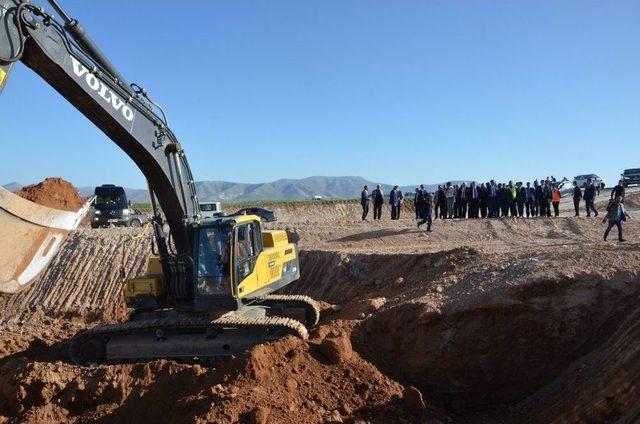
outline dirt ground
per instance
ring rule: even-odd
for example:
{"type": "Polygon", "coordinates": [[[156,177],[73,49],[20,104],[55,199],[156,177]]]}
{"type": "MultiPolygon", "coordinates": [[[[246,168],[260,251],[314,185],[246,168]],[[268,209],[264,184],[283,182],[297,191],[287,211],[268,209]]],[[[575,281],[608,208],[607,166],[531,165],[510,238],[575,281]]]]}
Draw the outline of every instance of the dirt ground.
{"type": "MultiPolygon", "coordinates": [[[[26,293],[0,299],[0,422],[149,422],[360,423],[459,423],[640,422],[640,223],[632,219],[625,223],[625,243],[603,242],[601,218],[573,218],[571,199],[564,199],[560,218],[435,221],[433,234],[417,229],[408,205],[400,221],[390,221],[388,208],[381,222],[360,222],[358,202],[276,207],[279,221],[268,227],[287,228],[292,237],[300,238],[302,278],[284,291],[310,295],[325,304],[322,320],[308,342],[291,338],[258,347],[216,369],[164,361],[136,364],[82,367],[66,363],[67,340],[79,329],[126,319],[127,313],[121,294],[120,270],[131,276],[143,270],[152,241],[148,238],[132,241],[133,229],[80,230],[73,233],[52,265],[26,293]]],[[[628,191],[627,206],[633,216],[640,219],[640,191],[628,191]]],[[[609,193],[603,192],[596,202],[602,212],[609,193]]]]}

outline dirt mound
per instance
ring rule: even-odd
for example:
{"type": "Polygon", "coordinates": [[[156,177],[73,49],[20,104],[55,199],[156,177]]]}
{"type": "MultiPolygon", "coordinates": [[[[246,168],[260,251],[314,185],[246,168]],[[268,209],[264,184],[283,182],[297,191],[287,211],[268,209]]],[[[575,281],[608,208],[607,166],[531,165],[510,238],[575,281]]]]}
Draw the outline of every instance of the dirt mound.
{"type": "Polygon", "coordinates": [[[77,211],[84,205],[85,201],[72,184],[60,178],[47,178],[39,183],[26,186],[14,194],[41,205],[56,209],[68,211],[77,211]]]}
{"type": "MultiPolygon", "coordinates": [[[[245,422],[267,417],[266,422],[291,423],[354,422],[359,419],[377,422],[415,422],[444,415],[433,408],[411,413],[402,410],[403,386],[385,376],[355,353],[343,361],[331,363],[321,354],[318,347],[324,340],[318,336],[308,343],[292,337],[254,348],[251,352],[216,369],[185,365],[164,361],[142,364],[90,367],[72,366],[61,362],[49,363],[35,362],[19,357],[0,365],[0,396],[5,400],[0,406],[0,415],[13,417],[22,422],[65,422],[70,420],[111,422],[136,421],[189,423],[194,422],[214,422],[218,423],[245,422]]],[[[349,338],[349,323],[335,324],[328,330],[330,338],[349,338]]]]}

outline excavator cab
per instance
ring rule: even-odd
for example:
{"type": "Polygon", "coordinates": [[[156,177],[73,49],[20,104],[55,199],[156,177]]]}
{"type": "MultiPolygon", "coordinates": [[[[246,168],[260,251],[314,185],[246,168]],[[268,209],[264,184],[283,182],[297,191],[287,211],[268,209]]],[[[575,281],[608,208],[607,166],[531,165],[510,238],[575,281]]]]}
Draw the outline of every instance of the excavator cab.
{"type": "MultiPolygon", "coordinates": [[[[203,312],[213,311],[220,312],[235,310],[300,278],[297,247],[289,241],[285,231],[264,231],[259,217],[251,215],[233,217],[225,217],[207,221],[194,232],[194,281],[193,298],[190,303],[193,310],[203,312]]],[[[127,280],[124,292],[127,305],[137,311],[149,311],[162,308],[169,304],[167,299],[166,282],[159,259],[151,256],[146,275],[127,280]]]]}

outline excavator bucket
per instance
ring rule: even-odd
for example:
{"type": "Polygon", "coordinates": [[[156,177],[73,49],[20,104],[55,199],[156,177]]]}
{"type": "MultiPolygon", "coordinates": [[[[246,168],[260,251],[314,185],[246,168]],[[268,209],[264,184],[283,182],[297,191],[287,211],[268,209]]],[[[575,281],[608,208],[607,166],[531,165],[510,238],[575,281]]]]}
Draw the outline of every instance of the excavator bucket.
{"type": "Polygon", "coordinates": [[[91,199],[78,212],[67,212],[42,206],[22,198],[5,189],[0,187],[0,292],[12,294],[24,290],[50,263],[71,230],[76,229],[90,208],[91,199]]]}

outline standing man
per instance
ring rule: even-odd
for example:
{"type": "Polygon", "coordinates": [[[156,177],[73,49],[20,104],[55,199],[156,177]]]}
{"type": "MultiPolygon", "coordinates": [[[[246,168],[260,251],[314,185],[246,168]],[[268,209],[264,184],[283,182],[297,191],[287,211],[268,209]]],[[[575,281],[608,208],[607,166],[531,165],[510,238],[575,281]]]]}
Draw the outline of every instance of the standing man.
{"type": "Polygon", "coordinates": [[[458,218],[459,214],[459,186],[455,183],[453,187],[454,189],[454,198],[453,213],[453,218],[458,218]]]}
{"type": "Polygon", "coordinates": [[[465,219],[467,215],[467,189],[466,184],[467,183],[463,182],[460,187],[458,191],[458,218],[465,219]]]}
{"type": "Polygon", "coordinates": [[[511,199],[511,194],[506,183],[498,184],[499,189],[500,201],[501,217],[508,217],[511,199]]]}
{"type": "Polygon", "coordinates": [[[396,220],[399,220],[401,216],[401,210],[404,200],[404,195],[402,191],[398,187],[396,190],[398,195],[398,199],[396,215],[396,220]]]}
{"type": "Polygon", "coordinates": [[[472,181],[469,190],[468,188],[469,209],[469,218],[477,219],[479,215],[479,207],[481,199],[481,193],[480,189],[476,186],[476,182],[472,181]]]}
{"type": "Polygon", "coordinates": [[[583,196],[582,191],[578,185],[577,181],[573,181],[573,201],[575,213],[574,217],[579,217],[579,214],[580,202],[583,196]]]}
{"type": "Polygon", "coordinates": [[[518,214],[519,217],[524,217],[524,208],[526,201],[526,197],[527,195],[525,187],[522,184],[522,182],[517,182],[516,184],[517,190],[516,199],[518,214]]]}
{"type": "Polygon", "coordinates": [[[548,180],[544,180],[542,184],[541,191],[541,195],[539,200],[540,206],[540,216],[545,217],[551,217],[550,207],[549,203],[552,198],[552,193],[550,189],[548,184],[548,180]]]}
{"type": "Polygon", "coordinates": [[[489,200],[489,184],[482,183],[480,189],[480,214],[482,218],[485,218],[489,216],[488,214],[489,200]]]}
{"type": "Polygon", "coordinates": [[[526,214],[527,218],[528,218],[534,214],[535,193],[529,182],[528,183],[527,181],[525,191],[526,189],[526,204],[525,202],[526,210],[526,214]]]}
{"type": "Polygon", "coordinates": [[[382,205],[384,204],[384,196],[381,189],[381,185],[378,184],[376,188],[373,192],[374,219],[375,220],[380,220],[381,218],[382,205]]]}
{"type": "Polygon", "coordinates": [[[611,200],[607,208],[607,215],[602,221],[604,224],[607,220],[609,221],[608,226],[604,234],[604,241],[606,241],[610,231],[615,224],[618,229],[618,237],[620,242],[624,242],[622,231],[622,222],[627,220],[625,219],[630,216],[627,212],[622,202],[622,196],[616,196],[615,200],[611,200]]]}
{"type": "Polygon", "coordinates": [[[436,219],[439,217],[440,201],[439,196],[440,198],[441,185],[438,185],[438,187],[434,195],[434,203],[435,201],[434,210],[434,219],[436,219]]]}
{"type": "Polygon", "coordinates": [[[368,187],[369,186],[365,185],[363,190],[361,193],[362,218],[362,221],[367,221],[367,216],[369,212],[369,206],[370,196],[368,191],[368,187]]]}
{"type": "Polygon", "coordinates": [[[598,213],[594,206],[594,202],[596,195],[596,188],[593,184],[591,178],[587,178],[587,185],[585,189],[583,198],[584,198],[586,206],[587,217],[591,217],[591,212],[593,211],[595,217],[597,217],[598,213]]]}
{"type": "Polygon", "coordinates": [[[446,194],[446,217],[450,219],[454,218],[454,206],[456,191],[451,182],[447,182],[445,196],[446,194]]]}
{"type": "Polygon", "coordinates": [[[535,212],[534,216],[542,216],[541,206],[542,196],[542,187],[538,180],[534,180],[534,187],[535,201],[534,206],[535,212]]]}
{"type": "Polygon", "coordinates": [[[552,189],[552,202],[554,211],[554,215],[555,217],[559,217],[559,204],[562,196],[561,195],[559,190],[555,185],[552,189]]]}
{"type": "Polygon", "coordinates": [[[442,219],[446,218],[447,213],[446,208],[446,192],[444,184],[439,190],[438,193],[438,197],[437,201],[440,205],[440,213],[439,218],[442,219]]]}
{"type": "Polygon", "coordinates": [[[498,209],[498,188],[494,180],[491,180],[489,187],[489,218],[496,218],[498,215],[497,211],[498,209]]]}
{"type": "Polygon", "coordinates": [[[517,190],[512,181],[510,179],[508,187],[509,195],[509,208],[511,215],[511,217],[516,217],[517,215],[517,208],[516,204],[517,194],[517,190]]]}
{"type": "Polygon", "coordinates": [[[398,186],[394,186],[394,187],[390,193],[389,197],[389,201],[391,208],[391,220],[396,220],[398,215],[399,195],[398,190],[398,186]]]}
{"type": "Polygon", "coordinates": [[[419,218],[419,208],[418,204],[420,189],[416,187],[415,191],[413,204],[414,204],[415,215],[415,219],[418,220],[419,218]]]}
{"type": "Polygon", "coordinates": [[[622,203],[624,203],[625,193],[624,181],[623,180],[619,180],[618,184],[613,188],[611,194],[611,198],[612,200],[619,196],[622,198],[622,203]]]}

